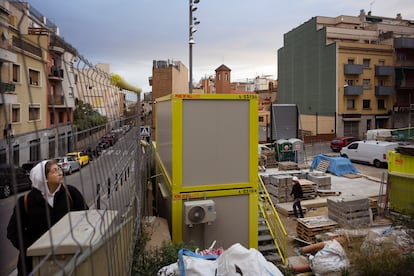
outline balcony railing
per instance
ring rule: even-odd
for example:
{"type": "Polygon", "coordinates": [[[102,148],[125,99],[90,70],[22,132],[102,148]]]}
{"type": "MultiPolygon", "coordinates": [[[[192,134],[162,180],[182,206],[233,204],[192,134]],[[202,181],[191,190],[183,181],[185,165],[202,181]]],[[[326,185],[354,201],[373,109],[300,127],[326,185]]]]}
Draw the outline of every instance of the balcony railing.
{"type": "Polygon", "coordinates": [[[358,95],[362,95],[363,93],[363,86],[353,86],[347,85],[349,86],[344,87],[344,95],[349,96],[358,95]]]}
{"type": "Polygon", "coordinates": [[[344,64],[344,74],[353,75],[359,75],[363,73],[363,65],[355,64],[344,64]]]}
{"type": "Polygon", "coordinates": [[[394,38],[394,48],[399,49],[403,49],[401,48],[408,49],[414,49],[414,38],[404,37],[394,38]]]}
{"type": "Polygon", "coordinates": [[[64,99],[64,95],[48,95],[48,105],[64,105],[65,103],[64,99]]]}
{"type": "Polygon", "coordinates": [[[375,95],[378,96],[391,96],[393,92],[393,87],[389,86],[376,86],[375,89],[375,95]]]}
{"type": "Polygon", "coordinates": [[[53,66],[51,69],[51,71],[49,75],[49,79],[57,79],[62,80],[64,76],[64,72],[62,68],[61,70],[61,67],[53,66]]]}
{"type": "Polygon", "coordinates": [[[0,85],[1,92],[14,92],[15,90],[15,84],[9,83],[5,83],[1,82],[0,85]]]}
{"type": "Polygon", "coordinates": [[[392,76],[394,71],[394,67],[392,66],[375,66],[375,75],[378,76],[392,76]]]}

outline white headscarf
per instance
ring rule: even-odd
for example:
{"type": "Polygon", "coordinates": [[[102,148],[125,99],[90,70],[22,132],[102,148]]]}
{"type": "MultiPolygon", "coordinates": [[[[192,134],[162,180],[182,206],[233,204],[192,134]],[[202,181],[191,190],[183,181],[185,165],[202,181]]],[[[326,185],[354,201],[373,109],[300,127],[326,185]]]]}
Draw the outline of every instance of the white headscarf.
{"type": "Polygon", "coordinates": [[[40,162],[30,170],[30,178],[32,182],[32,187],[40,191],[43,197],[48,201],[49,205],[53,206],[53,202],[54,194],[59,190],[61,185],[59,185],[59,186],[53,194],[51,194],[47,185],[47,179],[45,169],[46,163],[50,160],[45,160],[40,162]]]}
{"type": "Polygon", "coordinates": [[[46,163],[50,160],[45,160],[40,162],[30,170],[30,179],[32,182],[32,187],[42,192],[42,194],[47,191],[46,190],[47,184],[46,185],[47,181],[45,170],[46,163]]]}

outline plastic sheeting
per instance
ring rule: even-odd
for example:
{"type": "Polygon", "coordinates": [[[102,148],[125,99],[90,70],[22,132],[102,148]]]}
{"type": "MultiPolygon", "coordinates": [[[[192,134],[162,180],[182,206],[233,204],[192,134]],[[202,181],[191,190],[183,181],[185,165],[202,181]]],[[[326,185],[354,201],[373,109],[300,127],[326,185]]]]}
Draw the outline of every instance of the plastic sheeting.
{"type": "Polygon", "coordinates": [[[329,157],[322,154],[318,154],[313,160],[311,166],[315,169],[317,168],[321,160],[325,160],[329,161],[329,165],[327,169],[327,171],[334,174],[338,176],[340,176],[344,174],[355,173],[359,173],[359,172],[353,165],[349,159],[342,157],[329,157]]]}

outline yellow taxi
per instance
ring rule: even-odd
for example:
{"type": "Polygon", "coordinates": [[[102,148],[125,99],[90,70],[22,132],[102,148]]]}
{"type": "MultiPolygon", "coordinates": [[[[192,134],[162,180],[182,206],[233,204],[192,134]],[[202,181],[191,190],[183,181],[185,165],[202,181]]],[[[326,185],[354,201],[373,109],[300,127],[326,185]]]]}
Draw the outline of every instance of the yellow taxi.
{"type": "Polygon", "coordinates": [[[82,152],[69,152],[71,153],[67,153],[66,156],[70,156],[74,158],[78,161],[81,166],[82,167],[88,164],[89,164],[89,157],[86,153],[82,152]]]}

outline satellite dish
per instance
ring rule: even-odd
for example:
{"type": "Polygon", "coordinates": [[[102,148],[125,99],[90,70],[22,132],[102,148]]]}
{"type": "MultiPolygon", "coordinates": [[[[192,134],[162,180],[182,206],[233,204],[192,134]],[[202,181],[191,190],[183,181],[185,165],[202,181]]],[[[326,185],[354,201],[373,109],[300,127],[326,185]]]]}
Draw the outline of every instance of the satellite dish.
{"type": "Polygon", "coordinates": [[[188,215],[188,219],[193,222],[195,223],[199,223],[200,222],[204,219],[205,215],[205,210],[200,206],[195,206],[189,211],[188,215]]]}

